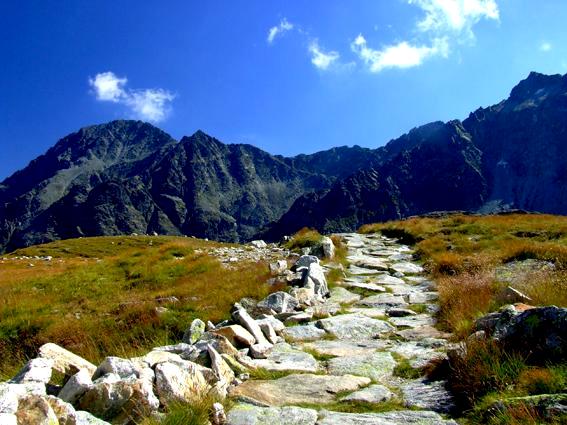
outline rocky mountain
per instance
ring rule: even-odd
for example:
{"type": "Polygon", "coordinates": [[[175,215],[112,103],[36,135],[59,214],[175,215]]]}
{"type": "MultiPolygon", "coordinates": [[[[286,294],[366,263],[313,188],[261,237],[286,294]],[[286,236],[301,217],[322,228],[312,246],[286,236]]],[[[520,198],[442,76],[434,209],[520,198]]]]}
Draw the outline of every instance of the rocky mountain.
{"type": "MultiPolygon", "coordinates": [[[[64,138],[44,154],[0,184],[0,249],[10,249],[57,239],[93,235],[109,235],[135,233],[184,234],[229,241],[248,239],[267,223],[277,220],[291,205],[296,198],[307,191],[329,187],[340,173],[327,175],[310,170],[309,157],[301,158],[301,165],[294,166],[293,161],[273,156],[250,145],[226,145],[200,131],[178,142],[162,131],[148,124],[137,121],[116,121],[109,123],[85,128],[64,138]]],[[[321,152],[317,157],[321,164],[330,163],[321,152]]]]}
{"type": "Polygon", "coordinates": [[[272,239],[291,233],[304,226],[314,227],[322,231],[348,231],[370,222],[401,218],[438,210],[463,210],[489,212],[513,208],[559,214],[567,214],[567,76],[532,73],[513,89],[508,99],[488,108],[480,108],[463,121],[439,122],[420,127],[378,149],[380,164],[369,169],[363,169],[342,180],[336,181],[330,189],[304,195],[296,201],[290,210],[262,234],[265,238],[272,239]]]}
{"type": "Polygon", "coordinates": [[[512,90],[509,98],[491,107],[478,109],[463,121],[435,122],[419,127],[375,150],[359,147],[340,147],[317,153],[289,158],[272,155],[250,145],[224,144],[200,131],[178,142],[159,129],[138,121],[117,121],[85,128],[64,138],[25,168],[0,183],[0,251],[57,239],[82,236],[134,233],[184,234],[226,241],[243,241],[258,235],[274,240],[307,225],[325,231],[348,231],[368,222],[398,218],[439,210],[495,211],[506,207],[561,214],[567,213],[567,155],[563,146],[567,140],[567,76],[532,73],[512,90]]]}

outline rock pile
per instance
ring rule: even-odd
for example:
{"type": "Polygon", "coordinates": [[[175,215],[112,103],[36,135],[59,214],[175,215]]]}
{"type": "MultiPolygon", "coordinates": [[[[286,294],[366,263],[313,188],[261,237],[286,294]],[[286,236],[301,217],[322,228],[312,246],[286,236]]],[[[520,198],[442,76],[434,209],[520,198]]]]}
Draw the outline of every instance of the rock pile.
{"type": "MultiPolygon", "coordinates": [[[[107,357],[98,367],[52,343],[41,347],[38,357],[29,361],[11,381],[0,384],[0,423],[4,424],[135,424],[143,417],[151,415],[159,417],[169,404],[180,402],[191,403],[206,395],[237,400],[238,404],[225,414],[221,404],[215,404],[210,420],[214,425],[295,424],[403,424],[407,423],[454,424],[439,414],[451,411],[452,400],[442,381],[429,382],[423,378],[404,378],[394,373],[402,361],[418,372],[430,360],[444,357],[448,345],[446,335],[433,328],[436,296],[432,283],[422,276],[423,269],[412,261],[411,249],[386,238],[345,234],[351,265],[345,271],[345,279],[341,286],[329,289],[324,271],[339,265],[322,265],[316,256],[303,255],[289,268],[286,252],[269,266],[275,278],[288,283],[288,291],[275,292],[259,302],[244,298],[233,306],[230,320],[216,324],[193,320],[179,344],[156,347],[144,356],[133,358],[107,357]],[[325,405],[342,401],[380,404],[386,401],[401,404],[409,409],[382,413],[338,413],[325,410],[325,405]],[[251,375],[258,377],[271,374],[280,374],[278,379],[250,379],[251,375]],[[54,370],[65,377],[57,386],[52,378],[54,370]],[[292,406],[299,403],[314,406],[309,408],[292,406]]],[[[252,249],[275,251],[269,246],[252,249]]]]}

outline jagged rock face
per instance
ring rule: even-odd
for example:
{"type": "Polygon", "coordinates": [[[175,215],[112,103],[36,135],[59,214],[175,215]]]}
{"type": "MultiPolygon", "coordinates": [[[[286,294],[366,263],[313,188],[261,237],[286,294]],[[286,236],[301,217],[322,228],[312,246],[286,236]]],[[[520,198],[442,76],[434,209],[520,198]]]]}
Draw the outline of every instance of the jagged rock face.
{"type": "Polygon", "coordinates": [[[387,146],[389,152],[381,166],[368,170],[363,170],[343,180],[337,181],[328,191],[305,195],[296,201],[292,207],[264,236],[269,240],[298,230],[298,226],[311,226],[327,232],[346,231],[354,229],[365,223],[394,219],[435,210],[465,210],[476,209],[482,205],[486,196],[486,183],[480,169],[482,154],[458,121],[445,124],[439,123],[428,126],[427,131],[416,130],[387,146]],[[399,150],[399,144],[413,147],[407,150],[399,150]]]}
{"type": "Polygon", "coordinates": [[[226,145],[200,131],[178,142],[157,128],[138,121],[118,121],[85,128],[66,137],[41,156],[0,184],[0,251],[69,237],[136,233],[183,234],[226,241],[243,241],[255,237],[277,239],[306,225],[324,231],[350,231],[365,223],[442,210],[494,211],[504,207],[563,214],[567,213],[567,156],[562,146],[567,138],[567,76],[532,74],[513,89],[508,99],[494,106],[476,111],[463,121],[435,122],[420,127],[376,150],[357,147],[340,147],[317,153],[289,158],[274,156],[248,145],[226,145]]]}
{"type": "Polygon", "coordinates": [[[304,226],[310,226],[325,231],[350,231],[365,223],[394,219],[441,210],[460,210],[494,212],[504,207],[560,214],[567,214],[567,156],[564,146],[567,139],[567,76],[532,74],[512,90],[510,97],[497,105],[475,111],[464,122],[432,123],[418,128],[380,148],[378,164],[336,182],[331,189],[301,196],[280,220],[265,230],[262,236],[267,239],[275,239],[295,231],[304,226]]]}
{"type": "Polygon", "coordinates": [[[85,128],[63,139],[45,154],[0,184],[0,251],[69,237],[138,233],[185,234],[228,241],[248,239],[264,225],[279,218],[303,192],[330,186],[331,178],[291,166],[281,159],[248,145],[226,145],[200,132],[177,142],[164,132],[146,123],[131,121],[116,121],[107,124],[85,128]]]}

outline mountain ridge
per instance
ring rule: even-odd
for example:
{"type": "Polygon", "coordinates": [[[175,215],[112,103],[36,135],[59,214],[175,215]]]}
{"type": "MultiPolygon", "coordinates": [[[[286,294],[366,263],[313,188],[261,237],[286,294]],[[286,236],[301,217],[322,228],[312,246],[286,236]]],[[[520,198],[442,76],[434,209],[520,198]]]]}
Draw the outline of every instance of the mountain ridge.
{"type": "Polygon", "coordinates": [[[200,130],[178,141],[158,128],[144,122],[119,120],[83,128],[63,138],[45,153],[0,183],[0,251],[61,238],[128,233],[182,234],[227,241],[243,241],[259,236],[274,240],[307,225],[322,231],[348,231],[370,221],[394,219],[439,210],[488,210],[494,206],[567,214],[567,155],[564,148],[567,134],[567,76],[532,73],[513,88],[508,98],[492,106],[475,110],[465,120],[439,121],[420,126],[376,149],[341,146],[312,154],[289,157],[273,155],[249,144],[226,144],[200,130]]]}

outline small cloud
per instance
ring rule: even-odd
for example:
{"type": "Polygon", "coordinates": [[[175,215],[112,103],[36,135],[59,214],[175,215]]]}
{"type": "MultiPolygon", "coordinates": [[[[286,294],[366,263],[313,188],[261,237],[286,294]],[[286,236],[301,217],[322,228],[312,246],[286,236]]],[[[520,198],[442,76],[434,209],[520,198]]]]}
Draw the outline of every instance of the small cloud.
{"type": "Polygon", "coordinates": [[[113,72],[104,72],[96,75],[94,79],[89,78],[89,83],[94,90],[97,100],[114,102],[118,103],[125,94],[123,87],[127,82],[127,78],[118,78],[113,72]]]}
{"type": "Polygon", "coordinates": [[[542,42],[539,47],[540,51],[544,52],[548,52],[552,50],[553,46],[548,42],[542,42]]]}
{"type": "Polygon", "coordinates": [[[388,68],[409,68],[419,66],[427,59],[434,56],[438,56],[447,57],[449,53],[449,46],[446,38],[435,38],[430,46],[425,45],[417,46],[404,41],[394,45],[386,46],[379,50],[368,47],[366,39],[360,34],[351,44],[351,48],[369,68],[371,72],[377,73],[388,68]]]}
{"type": "Polygon", "coordinates": [[[308,49],[311,54],[311,61],[313,65],[319,69],[323,70],[327,70],[330,66],[338,60],[340,56],[338,52],[334,51],[324,52],[320,47],[316,39],[310,42],[308,49]]]}
{"type": "Polygon", "coordinates": [[[413,4],[419,7],[425,12],[425,16],[417,25],[418,30],[425,32],[430,32],[445,33],[450,32],[462,35],[469,39],[474,39],[473,26],[483,19],[499,20],[499,10],[496,0],[408,0],[409,4],[413,4]]]}
{"type": "Polygon", "coordinates": [[[124,89],[128,81],[126,77],[119,78],[111,71],[97,74],[94,78],[89,78],[89,83],[93,90],[97,100],[122,104],[128,107],[131,111],[134,117],[153,122],[159,122],[164,120],[171,109],[170,104],[175,97],[175,95],[168,91],[163,89],[148,89],[130,90],[124,89]]]}
{"type": "Polygon", "coordinates": [[[267,39],[267,43],[272,44],[277,36],[281,36],[285,33],[292,30],[295,26],[284,17],[279,24],[269,29],[267,39]]]}

